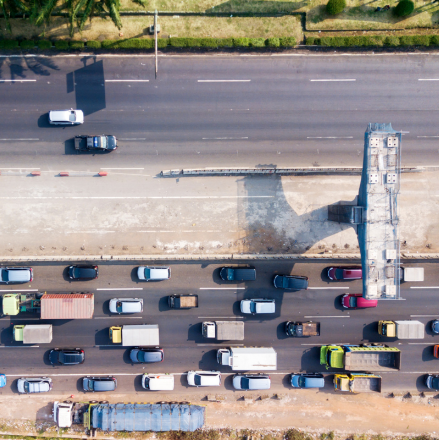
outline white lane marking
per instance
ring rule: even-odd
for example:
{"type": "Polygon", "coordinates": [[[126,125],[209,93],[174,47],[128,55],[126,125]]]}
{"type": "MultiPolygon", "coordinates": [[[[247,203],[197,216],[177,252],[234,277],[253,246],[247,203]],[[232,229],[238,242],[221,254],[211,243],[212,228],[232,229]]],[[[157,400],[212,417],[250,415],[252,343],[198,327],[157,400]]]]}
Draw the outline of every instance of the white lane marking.
{"type": "Polygon", "coordinates": [[[141,79],[143,80],[135,79],[117,79],[113,80],[105,80],[105,82],[149,82],[149,80],[141,79]]]}
{"type": "Polygon", "coordinates": [[[0,348],[39,348],[39,345],[33,345],[31,346],[0,346],[0,348]]]}
{"type": "Polygon", "coordinates": [[[356,79],[310,79],[311,82],[352,82],[356,81],[356,79]]]}
{"type": "Polygon", "coordinates": [[[432,342],[430,343],[408,343],[408,345],[433,345],[434,343],[432,342]]]}
{"type": "Polygon", "coordinates": [[[15,321],[20,321],[35,320],[39,320],[39,317],[20,318],[17,318],[14,316],[9,315],[7,318],[0,318],[0,320],[9,320],[13,319],[15,321]]]}
{"type": "Polygon", "coordinates": [[[36,82],[36,79],[2,79],[1,78],[0,83],[3,82],[36,82]]]}
{"type": "Polygon", "coordinates": [[[214,83],[219,82],[227,82],[225,83],[232,82],[249,82],[252,80],[248,79],[246,80],[196,80],[199,82],[204,82],[208,83],[210,82],[214,83]]]}
{"type": "Polygon", "coordinates": [[[308,287],[308,290],[340,290],[349,289],[349,287],[308,287]]]}
{"type": "Polygon", "coordinates": [[[15,200],[20,199],[33,199],[31,200],[40,199],[81,199],[79,200],[90,199],[96,200],[103,199],[107,200],[112,199],[131,199],[135,200],[142,199],[201,199],[199,200],[208,199],[250,199],[271,198],[275,198],[275,196],[252,196],[245,195],[241,196],[90,196],[86,197],[72,196],[61,197],[53,196],[36,196],[32,197],[24,196],[10,196],[0,197],[0,199],[11,199],[15,200]]]}
{"type": "Polygon", "coordinates": [[[439,289],[439,286],[413,286],[411,287],[409,288],[411,289],[439,289]]]}
{"type": "Polygon", "coordinates": [[[142,231],[135,231],[138,233],[219,233],[224,232],[235,233],[238,231],[233,231],[207,230],[183,230],[179,231],[175,230],[174,231],[158,230],[146,230],[142,231]]]}
{"type": "Polygon", "coordinates": [[[139,287],[132,287],[130,288],[98,288],[95,290],[102,291],[115,291],[122,290],[120,291],[127,290],[143,290],[143,288],[139,287]]]}
{"type": "Polygon", "coordinates": [[[114,233],[117,231],[110,231],[97,230],[93,231],[65,231],[65,233],[69,234],[82,233],[103,234],[110,233],[114,233]]]}
{"type": "Polygon", "coordinates": [[[201,287],[203,288],[199,288],[199,290],[245,290],[245,287],[223,287],[225,288],[219,287],[201,287]]]}
{"type": "Polygon", "coordinates": [[[418,79],[418,81],[439,81],[439,78],[432,78],[430,79],[418,79]]]}
{"type": "Polygon", "coordinates": [[[344,137],[307,137],[307,139],[353,139],[353,136],[346,136],[344,137]]]}
{"type": "Polygon", "coordinates": [[[10,289],[8,290],[4,289],[0,289],[0,292],[15,292],[17,291],[22,292],[20,291],[27,292],[38,292],[38,289],[10,289]]]}
{"type": "Polygon", "coordinates": [[[433,315],[410,315],[410,317],[436,317],[439,315],[437,314],[433,315]]]}
{"type": "Polygon", "coordinates": [[[100,168],[100,170],[144,170],[144,168],[100,168]]]}
{"type": "Polygon", "coordinates": [[[217,137],[213,138],[202,138],[202,140],[239,140],[248,139],[248,137],[217,137]]]}
{"type": "Polygon", "coordinates": [[[350,316],[342,315],[324,316],[316,315],[318,316],[304,316],[304,318],[350,318],[350,316]]]}
{"type": "Polygon", "coordinates": [[[230,345],[237,346],[244,346],[244,344],[240,344],[232,343],[234,344],[229,343],[217,344],[211,344],[205,343],[207,344],[200,343],[195,345],[200,346],[220,346],[218,347],[224,346],[229,347],[230,345]]]}
{"type": "Polygon", "coordinates": [[[0,141],[37,141],[41,140],[37,138],[9,138],[11,139],[5,138],[1,138],[0,141]]]}
{"type": "Polygon", "coordinates": [[[244,317],[238,316],[231,316],[233,317],[227,316],[203,316],[199,316],[198,319],[244,319],[244,317]]]}
{"type": "Polygon", "coordinates": [[[146,138],[118,138],[118,140],[125,141],[131,141],[142,140],[146,140],[146,138]]]}
{"type": "MultiPolygon", "coordinates": [[[[113,315],[115,316],[99,317],[95,317],[92,319],[106,319],[119,318],[119,315],[113,315]]],[[[123,317],[123,319],[143,319],[143,317],[141,316],[138,316],[134,317],[123,317]]],[[[113,345],[107,345],[110,346],[115,346],[113,345]]]]}
{"type": "Polygon", "coordinates": [[[417,138],[439,138],[439,136],[417,136],[417,138]]]}

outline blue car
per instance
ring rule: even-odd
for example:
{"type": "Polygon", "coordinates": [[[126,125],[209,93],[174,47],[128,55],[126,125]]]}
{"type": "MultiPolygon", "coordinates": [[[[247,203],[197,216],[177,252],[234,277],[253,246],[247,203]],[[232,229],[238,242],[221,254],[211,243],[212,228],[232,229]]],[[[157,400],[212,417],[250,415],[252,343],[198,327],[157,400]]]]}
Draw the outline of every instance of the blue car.
{"type": "Polygon", "coordinates": [[[4,374],[0,374],[0,388],[1,388],[5,387],[7,382],[6,375],[4,374]]]}

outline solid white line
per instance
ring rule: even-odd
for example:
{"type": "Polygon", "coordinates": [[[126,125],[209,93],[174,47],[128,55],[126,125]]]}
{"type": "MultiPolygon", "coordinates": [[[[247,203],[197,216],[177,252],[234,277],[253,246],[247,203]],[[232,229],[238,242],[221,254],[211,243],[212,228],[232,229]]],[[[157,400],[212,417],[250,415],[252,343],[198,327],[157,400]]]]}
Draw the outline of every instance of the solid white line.
{"type": "Polygon", "coordinates": [[[217,287],[201,287],[203,288],[199,288],[199,290],[245,290],[245,287],[223,287],[225,288],[217,287]]]}
{"type": "Polygon", "coordinates": [[[410,315],[410,317],[435,317],[439,315],[437,314],[433,315],[410,315]]]}
{"type": "MultiPolygon", "coordinates": [[[[2,138],[0,141],[39,141],[39,139],[37,138],[12,138],[8,139],[6,138],[2,138]]],[[[19,169],[18,167],[17,169],[19,169]]]]}
{"type": "Polygon", "coordinates": [[[433,345],[433,343],[408,343],[408,345],[433,345]]]}
{"type": "Polygon", "coordinates": [[[20,168],[0,168],[0,170],[40,170],[40,168],[31,168],[24,167],[20,168]]]}
{"type": "Polygon", "coordinates": [[[146,138],[118,138],[118,140],[125,141],[143,140],[146,140],[146,138]]]}
{"type": "Polygon", "coordinates": [[[439,136],[417,136],[417,138],[439,138],[439,136]]]}
{"type": "Polygon", "coordinates": [[[349,287],[308,287],[308,290],[340,290],[349,289],[349,287]]]}
{"type": "Polygon", "coordinates": [[[237,140],[248,139],[248,137],[217,137],[213,138],[202,138],[202,140],[237,140]]]}
{"type": "Polygon", "coordinates": [[[18,197],[10,196],[0,197],[0,199],[15,199],[13,200],[22,199],[30,199],[34,200],[39,199],[78,199],[82,200],[86,199],[95,200],[103,199],[101,200],[122,199],[126,200],[129,199],[137,200],[142,199],[156,199],[160,200],[177,199],[198,199],[202,200],[207,199],[251,199],[270,198],[274,198],[277,196],[254,196],[245,195],[241,196],[91,196],[87,197],[73,196],[64,197],[50,196],[36,196],[32,197],[22,196],[16,196],[18,197]]]}
{"type": "Polygon", "coordinates": [[[310,79],[311,82],[352,82],[356,81],[356,79],[310,79]]]}
{"type": "Polygon", "coordinates": [[[204,316],[199,316],[198,319],[244,319],[244,317],[240,316],[231,316],[233,317],[227,316],[210,316],[202,317],[204,316]]]}
{"type": "Polygon", "coordinates": [[[105,82],[149,82],[149,80],[144,80],[128,79],[117,79],[115,80],[105,80],[105,82]]]}
{"type": "Polygon", "coordinates": [[[36,82],[36,79],[2,79],[1,78],[0,83],[3,82],[36,82]]]}
{"type": "Polygon", "coordinates": [[[31,346],[0,346],[0,348],[39,348],[39,345],[33,345],[31,346]]]}
{"type": "Polygon", "coordinates": [[[15,292],[17,291],[22,292],[20,291],[27,292],[36,292],[39,290],[37,289],[12,289],[8,290],[0,289],[0,292],[15,292]]]}
{"type": "MultiPolygon", "coordinates": [[[[117,318],[120,316],[118,315],[113,315],[115,316],[99,317],[95,317],[92,319],[108,319],[117,318]]],[[[140,316],[135,316],[137,317],[123,317],[123,319],[141,319],[144,317],[140,316]]],[[[108,346],[112,346],[114,345],[110,345],[108,346]]]]}
{"type": "Polygon", "coordinates": [[[419,286],[421,287],[416,286],[413,286],[409,288],[412,289],[439,289],[439,286],[419,286]]]}
{"type": "Polygon", "coordinates": [[[205,83],[213,82],[211,83],[220,82],[250,82],[251,80],[249,79],[247,80],[198,80],[198,82],[207,82],[205,83]]]}
{"type": "Polygon", "coordinates": [[[128,290],[143,290],[143,288],[137,287],[133,287],[131,288],[98,288],[95,290],[102,291],[109,291],[128,290]]]}
{"type": "Polygon", "coordinates": [[[439,78],[434,78],[436,79],[418,79],[418,81],[439,81],[439,78]]]}
{"type": "Polygon", "coordinates": [[[228,343],[218,344],[211,344],[205,343],[207,344],[200,343],[195,345],[200,346],[217,346],[222,347],[220,346],[225,346],[229,347],[230,345],[237,346],[244,346],[244,344],[238,344],[234,343],[232,344],[228,343]]]}
{"type": "Polygon", "coordinates": [[[100,168],[100,170],[144,170],[144,168],[100,168]]]}
{"type": "Polygon", "coordinates": [[[307,139],[353,139],[353,136],[347,136],[345,137],[307,137],[307,139]]]}
{"type": "Polygon", "coordinates": [[[318,316],[304,316],[304,318],[350,318],[350,316],[342,315],[325,316],[321,316],[317,315],[318,316]]]}

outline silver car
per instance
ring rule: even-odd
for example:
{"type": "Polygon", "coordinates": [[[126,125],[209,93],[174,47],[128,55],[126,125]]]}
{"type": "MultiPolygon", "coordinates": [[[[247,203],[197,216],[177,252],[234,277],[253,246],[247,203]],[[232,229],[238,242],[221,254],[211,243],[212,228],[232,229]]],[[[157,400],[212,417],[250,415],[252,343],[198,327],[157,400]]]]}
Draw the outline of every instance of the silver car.
{"type": "Polygon", "coordinates": [[[33,281],[33,272],[32,268],[26,267],[0,267],[0,282],[5,284],[14,283],[24,283],[33,281]]]}
{"type": "Polygon", "coordinates": [[[49,123],[55,125],[72,125],[83,124],[84,120],[84,115],[82,110],[69,109],[71,110],[53,110],[49,111],[49,123]]]}
{"type": "Polygon", "coordinates": [[[256,299],[245,299],[241,301],[240,306],[241,313],[246,314],[268,314],[275,313],[275,299],[259,298],[256,299]]]}
{"type": "Polygon", "coordinates": [[[270,389],[271,381],[269,375],[265,374],[236,374],[233,378],[233,387],[238,390],[266,390],[270,389]]]}
{"type": "Polygon", "coordinates": [[[51,391],[52,387],[52,379],[45,377],[33,377],[31,378],[22,378],[18,379],[17,384],[18,392],[21,394],[39,393],[51,391]]]}
{"type": "Polygon", "coordinates": [[[109,309],[111,313],[120,314],[126,314],[139,313],[143,312],[143,299],[139,298],[112,298],[109,303],[109,309]]]}
{"type": "Polygon", "coordinates": [[[138,279],[146,281],[159,281],[169,279],[171,278],[171,267],[163,267],[141,266],[143,267],[138,267],[137,271],[138,279]]]}

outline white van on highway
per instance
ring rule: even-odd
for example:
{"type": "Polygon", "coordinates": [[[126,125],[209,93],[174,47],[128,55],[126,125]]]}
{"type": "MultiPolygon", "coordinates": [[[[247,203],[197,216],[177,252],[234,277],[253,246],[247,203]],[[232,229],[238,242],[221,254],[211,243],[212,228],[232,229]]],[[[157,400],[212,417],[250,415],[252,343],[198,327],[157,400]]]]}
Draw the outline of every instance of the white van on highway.
{"type": "Polygon", "coordinates": [[[142,377],[142,387],[147,390],[154,391],[169,391],[174,390],[174,376],[171,374],[149,374],[145,373],[142,377]]]}
{"type": "Polygon", "coordinates": [[[49,123],[53,125],[72,125],[83,124],[84,120],[84,115],[82,110],[77,110],[71,109],[69,110],[55,110],[49,111],[49,123]]]}

